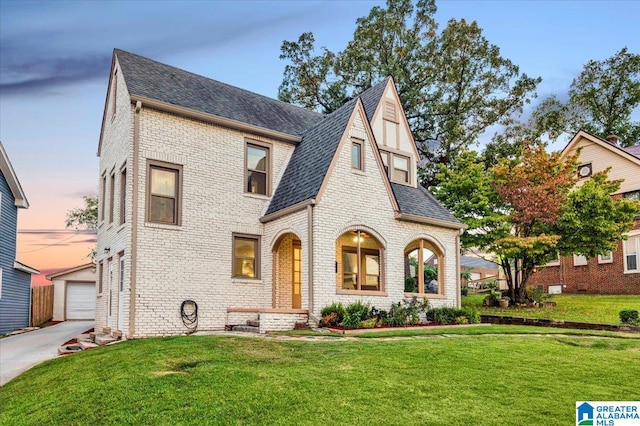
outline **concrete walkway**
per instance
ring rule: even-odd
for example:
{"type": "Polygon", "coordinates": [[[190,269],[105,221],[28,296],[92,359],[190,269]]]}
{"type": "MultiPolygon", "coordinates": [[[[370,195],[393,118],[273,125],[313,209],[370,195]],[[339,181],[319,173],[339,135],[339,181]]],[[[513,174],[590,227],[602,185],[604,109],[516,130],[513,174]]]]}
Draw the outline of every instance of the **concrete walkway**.
{"type": "Polygon", "coordinates": [[[57,350],[61,345],[93,327],[95,321],[67,321],[58,324],[33,331],[0,339],[0,386],[34,366],[40,363],[58,356],[57,350]]]}

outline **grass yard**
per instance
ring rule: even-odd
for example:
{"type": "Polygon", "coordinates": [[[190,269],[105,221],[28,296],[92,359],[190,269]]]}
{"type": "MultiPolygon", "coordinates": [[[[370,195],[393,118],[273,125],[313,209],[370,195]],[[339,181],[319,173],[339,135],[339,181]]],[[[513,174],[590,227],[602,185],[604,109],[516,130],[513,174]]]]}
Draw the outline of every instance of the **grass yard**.
{"type": "MultiPolygon", "coordinates": [[[[418,425],[565,425],[575,423],[575,402],[579,400],[640,400],[640,391],[634,378],[640,377],[640,338],[583,337],[568,335],[476,335],[452,329],[432,337],[397,339],[342,339],[313,341],[201,336],[133,340],[49,361],[34,368],[0,388],[0,425],[39,424],[214,424],[315,425],[319,424],[418,425]]],[[[482,327],[498,332],[503,328],[493,327],[482,327]]]]}
{"type": "Polygon", "coordinates": [[[494,315],[502,315],[531,318],[561,319],[561,320],[608,324],[620,324],[619,313],[624,308],[640,310],[640,295],[581,295],[567,294],[555,295],[549,300],[557,303],[557,307],[549,308],[521,308],[511,307],[504,309],[496,307],[488,307],[482,306],[482,301],[487,294],[472,294],[462,297],[462,305],[476,307],[481,314],[494,315]]]}

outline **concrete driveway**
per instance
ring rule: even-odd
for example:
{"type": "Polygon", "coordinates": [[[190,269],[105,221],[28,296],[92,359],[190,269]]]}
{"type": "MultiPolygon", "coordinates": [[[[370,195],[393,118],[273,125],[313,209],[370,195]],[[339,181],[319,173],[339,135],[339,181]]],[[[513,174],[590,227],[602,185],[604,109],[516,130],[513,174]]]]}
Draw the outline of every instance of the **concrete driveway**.
{"type": "Polygon", "coordinates": [[[94,321],[67,321],[52,326],[21,334],[0,339],[0,386],[34,366],[40,363],[58,356],[58,349],[62,344],[88,330],[94,326],[94,321]]]}

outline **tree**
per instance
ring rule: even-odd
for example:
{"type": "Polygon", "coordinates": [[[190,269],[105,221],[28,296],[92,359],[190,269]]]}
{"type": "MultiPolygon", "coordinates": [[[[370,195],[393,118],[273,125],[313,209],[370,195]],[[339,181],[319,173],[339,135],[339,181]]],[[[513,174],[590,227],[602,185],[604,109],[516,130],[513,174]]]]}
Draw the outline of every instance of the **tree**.
{"type": "Polygon", "coordinates": [[[590,257],[610,251],[632,226],[634,217],[640,210],[639,203],[623,199],[615,200],[609,195],[619,189],[620,181],[607,181],[608,171],[597,173],[582,185],[576,188],[577,155],[562,159],[559,152],[547,154],[541,144],[525,144],[518,159],[502,160],[494,167],[486,169],[480,156],[474,152],[465,153],[455,169],[441,168],[441,183],[433,193],[438,199],[469,227],[460,238],[463,248],[477,247],[482,250],[496,253],[507,280],[509,295],[512,301],[527,300],[526,283],[538,265],[544,265],[559,255],[580,254],[590,257]]]}
{"type": "Polygon", "coordinates": [[[95,196],[83,196],[84,207],[77,207],[67,211],[66,222],[66,227],[75,229],[76,230],[84,230],[93,231],[97,230],[98,218],[98,198],[95,196]]]}
{"type": "MultiPolygon", "coordinates": [[[[77,231],[88,231],[93,233],[97,230],[98,220],[98,198],[95,196],[84,196],[83,199],[84,203],[84,207],[77,207],[67,211],[66,220],[65,224],[67,228],[71,228],[77,231]]],[[[96,248],[92,247],[87,257],[89,257],[94,261],[96,257],[96,248]]]]}
{"type": "Polygon", "coordinates": [[[562,102],[554,95],[548,97],[536,107],[527,123],[518,125],[527,129],[524,136],[535,141],[545,134],[552,140],[562,133],[572,134],[581,128],[604,138],[611,134],[618,135],[621,146],[625,147],[640,143],[640,123],[631,121],[631,113],[640,106],[640,55],[629,53],[627,48],[623,48],[613,56],[601,61],[591,60],[585,64],[583,70],[572,82],[568,92],[569,98],[566,102],[562,102]]]}
{"type": "Polygon", "coordinates": [[[516,65],[501,56],[499,48],[489,43],[476,23],[452,19],[439,34],[434,17],[436,9],[434,0],[419,0],[415,5],[409,0],[387,0],[387,8],[373,7],[367,17],[358,18],[353,38],[341,52],[335,53],[323,48],[321,54],[314,56],[314,39],[311,33],[303,33],[297,42],[284,41],[282,45],[280,58],[288,61],[278,95],[281,100],[329,113],[343,104],[345,99],[355,96],[389,75],[394,78],[400,98],[419,150],[426,161],[421,174],[422,184],[431,185],[437,183],[436,173],[438,164],[453,165],[459,153],[477,141],[478,137],[491,126],[499,123],[506,124],[535,94],[536,85],[542,80],[522,74],[516,65]]]}

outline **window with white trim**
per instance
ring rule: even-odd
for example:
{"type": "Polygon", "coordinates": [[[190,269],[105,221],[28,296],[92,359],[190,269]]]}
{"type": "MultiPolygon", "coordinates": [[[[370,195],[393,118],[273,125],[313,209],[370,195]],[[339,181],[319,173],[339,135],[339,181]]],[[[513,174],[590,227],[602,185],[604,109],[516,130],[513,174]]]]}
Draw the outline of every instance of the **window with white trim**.
{"type": "Polygon", "coordinates": [[[575,254],[573,256],[573,262],[574,266],[584,266],[588,264],[588,261],[586,257],[587,256],[575,254]]]}
{"type": "Polygon", "coordinates": [[[613,260],[612,253],[610,250],[609,252],[603,255],[598,255],[598,263],[600,264],[613,263],[613,260]]]}
{"type": "Polygon", "coordinates": [[[624,243],[624,271],[628,273],[640,273],[640,235],[635,235],[629,237],[624,243]]]}

